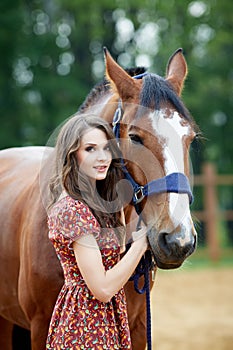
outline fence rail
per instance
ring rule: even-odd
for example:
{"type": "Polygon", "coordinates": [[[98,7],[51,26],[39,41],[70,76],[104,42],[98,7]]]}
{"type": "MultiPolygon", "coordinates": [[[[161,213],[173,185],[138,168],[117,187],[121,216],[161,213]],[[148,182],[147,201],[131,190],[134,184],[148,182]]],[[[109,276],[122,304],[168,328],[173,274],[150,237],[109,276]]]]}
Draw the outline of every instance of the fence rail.
{"type": "Polygon", "coordinates": [[[216,173],[215,166],[211,163],[205,163],[203,167],[203,171],[201,175],[194,175],[194,186],[203,186],[203,199],[204,209],[201,211],[192,211],[192,214],[199,220],[205,223],[207,243],[211,260],[218,261],[221,255],[221,250],[217,232],[218,228],[218,224],[219,220],[233,220],[233,210],[219,210],[217,192],[217,186],[221,185],[222,186],[233,186],[233,175],[220,175],[216,173]]]}

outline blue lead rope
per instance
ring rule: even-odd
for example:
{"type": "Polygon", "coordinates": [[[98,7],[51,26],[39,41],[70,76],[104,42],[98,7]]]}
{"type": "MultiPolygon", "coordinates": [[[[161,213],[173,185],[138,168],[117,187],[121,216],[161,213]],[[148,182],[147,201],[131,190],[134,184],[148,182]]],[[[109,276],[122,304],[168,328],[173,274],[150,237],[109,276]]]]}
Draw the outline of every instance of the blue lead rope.
{"type": "MultiPolygon", "coordinates": [[[[150,280],[149,276],[150,270],[154,269],[154,264],[151,251],[149,250],[148,249],[142,257],[137,267],[136,268],[134,273],[129,280],[134,282],[134,286],[135,290],[138,294],[144,294],[146,291],[146,303],[147,323],[147,350],[151,350],[152,348],[151,324],[151,318],[150,297],[150,280]],[[138,283],[139,285],[139,278],[144,275],[144,286],[140,289],[138,283]]],[[[140,215],[138,221],[136,230],[138,231],[140,228],[140,224],[142,219],[140,215]]]]}
{"type": "Polygon", "coordinates": [[[134,275],[130,278],[134,283],[134,287],[136,292],[140,294],[144,294],[146,291],[146,309],[147,319],[146,317],[147,323],[146,322],[147,331],[147,350],[151,350],[152,348],[151,324],[151,317],[150,296],[150,281],[149,274],[151,267],[151,253],[148,249],[144,255],[141,260],[135,271],[134,275]],[[140,289],[138,285],[139,281],[139,278],[143,275],[144,277],[144,286],[140,289]]]}

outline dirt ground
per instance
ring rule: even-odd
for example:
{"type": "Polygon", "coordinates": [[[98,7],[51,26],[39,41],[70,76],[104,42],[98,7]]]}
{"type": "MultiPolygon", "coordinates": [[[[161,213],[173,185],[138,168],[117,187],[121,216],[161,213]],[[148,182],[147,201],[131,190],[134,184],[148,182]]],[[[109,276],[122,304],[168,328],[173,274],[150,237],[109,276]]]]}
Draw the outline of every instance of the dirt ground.
{"type": "Polygon", "coordinates": [[[228,268],[195,270],[185,269],[170,271],[158,271],[152,293],[152,318],[153,350],[233,350],[233,268],[228,268]]]}

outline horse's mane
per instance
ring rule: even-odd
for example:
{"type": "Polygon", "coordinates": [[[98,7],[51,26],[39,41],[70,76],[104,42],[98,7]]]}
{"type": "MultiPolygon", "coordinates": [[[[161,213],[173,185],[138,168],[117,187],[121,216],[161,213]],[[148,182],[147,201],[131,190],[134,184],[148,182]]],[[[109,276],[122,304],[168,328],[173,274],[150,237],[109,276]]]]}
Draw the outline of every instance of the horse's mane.
{"type": "MultiPolygon", "coordinates": [[[[99,99],[103,96],[109,91],[110,91],[110,84],[108,80],[107,79],[103,79],[103,80],[95,85],[87,96],[83,103],[79,108],[78,112],[84,112],[91,106],[98,102],[99,99]]],[[[124,70],[132,77],[141,74],[145,73],[146,71],[145,67],[136,67],[132,68],[126,69],[124,70]]]]}
{"type": "MultiPolygon", "coordinates": [[[[198,130],[198,127],[187,109],[181,100],[175,92],[173,88],[169,82],[163,78],[157,75],[152,73],[147,73],[143,78],[143,86],[141,91],[140,100],[140,106],[148,108],[154,107],[157,111],[161,108],[161,104],[167,102],[171,103],[178,112],[180,114],[191,124],[193,125],[194,129],[198,130]]],[[[85,112],[89,107],[94,105],[103,96],[111,89],[109,81],[107,79],[103,79],[102,81],[96,84],[87,96],[85,100],[77,112],[85,112]]],[[[132,77],[146,72],[146,69],[143,67],[138,67],[134,68],[124,69],[132,77]]],[[[139,108],[137,115],[139,117],[141,113],[139,108]]]]}

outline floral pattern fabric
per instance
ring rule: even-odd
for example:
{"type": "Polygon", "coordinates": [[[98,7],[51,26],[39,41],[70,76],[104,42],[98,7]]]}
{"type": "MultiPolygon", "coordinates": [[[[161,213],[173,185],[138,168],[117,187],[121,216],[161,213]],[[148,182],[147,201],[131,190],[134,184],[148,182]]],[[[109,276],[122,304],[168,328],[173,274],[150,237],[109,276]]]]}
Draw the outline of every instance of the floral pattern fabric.
{"type": "Polygon", "coordinates": [[[64,349],[68,350],[83,349],[87,350],[120,349],[124,350],[131,349],[130,335],[127,314],[126,300],[123,288],[112,298],[110,302],[105,303],[98,300],[91,293],[82,277],[77,264],[72,246],[72,243],[80,237],[92,233],[95,237],[101,252],[102,260],[106,270],[110,269],[119,261],[120,247],[118,241],[113,229],[109,228],[104,230],[104,235],[99,224],[87,206],[81,202],[66,196],[57,203],[52,209],[48,219],[49,233],[49,237],[53,244],[63,269],[64,275],[64,284],[60,292],[54,308],[49,328],[46,346],[46,349],[60,350],[64,349]]]}

